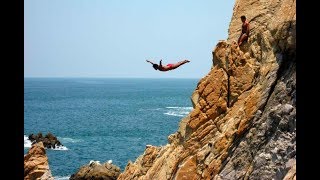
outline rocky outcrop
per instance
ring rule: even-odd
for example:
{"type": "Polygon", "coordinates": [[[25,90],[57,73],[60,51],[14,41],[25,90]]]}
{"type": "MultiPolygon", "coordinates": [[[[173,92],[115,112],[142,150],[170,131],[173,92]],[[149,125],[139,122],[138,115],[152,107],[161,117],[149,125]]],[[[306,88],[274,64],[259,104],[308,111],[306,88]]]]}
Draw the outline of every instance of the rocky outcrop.
{"type": "Polygon", "coordinates": [[[53,149],[59,146],[64,146],[61,143],[53,134],[49,133],[44,136],[43,137],[42,133],[38,133],[37,135],[33,134],[30,134],[28,137],[29,140],[34,144],[34,143],[43,142],[44,147],[47,148],[53,148],[53,149]]]}
{"type": "Polygon", "coordinates": [[[194,110],[188,115],[182,119],[177,132],[168,137],[168,144],[162,147],[148,146],[143,154],[133,162],[129,162],[124,170],[117,179],[216,179],[295,179],[296,139],[296,24],[296,0],[273,0],[269,1],[253,0],[236,0],[229,28],[229,36],[227,40],[218,42],[212,53],[213,57],[213,65],[210,72],[200,80],[191,98],[194,110]],[[236,43],[241,31],[240,15],[245,15],[250,22],[251,30],[249,40],[239,48],[236,43]]]}
{"type": "Polygon", "coordinates": [[[44,146],[42,142],[40,142],[32,145],[32,147],[31,147],[26,155],[24,155],[24,179],[27,180],[52,180],[54,179],[49,168],[48,160],[44,146]]]}
{"type": "Polygon", "coordinates": [[[105,162],[104,164],[100,164],[100,162],[98,161],[90,161],[89,164],[82,166],[76,173],[71,175],[70,180],[93,180],[91,179],[98,180],[116,180],[120,173],[120,169],[118,166],[114,165],[110,162],[105,162]]]}

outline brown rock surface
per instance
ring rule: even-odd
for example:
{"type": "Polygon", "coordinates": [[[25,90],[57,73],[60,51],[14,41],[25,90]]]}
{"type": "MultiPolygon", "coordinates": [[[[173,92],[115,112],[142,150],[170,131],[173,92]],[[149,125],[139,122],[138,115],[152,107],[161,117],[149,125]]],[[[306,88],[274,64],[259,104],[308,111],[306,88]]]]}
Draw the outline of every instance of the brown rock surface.
{"type": "Polygon", "coordinates": [[[42,142],[40,142],[32,145],[32,146],[28,152],[24,157],[24,179],[27,180],[53,180],[50,169],[49,168],[48,160],[44,146],[42,142]]]}
{"type": "Polygon", "coordinates": [[[296,106],[295,102],[296,88],[295,66],[296,36],[296,0],[273,0],[269,1],[253,0],[236,0],[234,5],[233,14],[228,31],[229,35],[227,40],[218,42],[213,51],[213,65],[210,72],[200,80],[191,98],[194,109],[191,113],[181,120],[178,131],[168,137],[169,144],[163,147],[155,147],[148,149],[133,163],[129,163],[117,179],[267,179],[295,179],[295,163],[287,163],[296,159],[295,141],[296,137],[296,106]],[[239,48],[236,43],[241,31],[240,15],[245,15],[250,22],[251,31],[248,41],[239,48]]]}
{"type": "Polygon", "coordinates": [[[102,164],[101,164],[97,161],[90,161],[90,163],[86,165],[81,166],[77,172],[71,175],[70,180],[116,180],[120,173],[120,169],[118,166],[111,164],[113,163],[106,162],[102,164]]]}

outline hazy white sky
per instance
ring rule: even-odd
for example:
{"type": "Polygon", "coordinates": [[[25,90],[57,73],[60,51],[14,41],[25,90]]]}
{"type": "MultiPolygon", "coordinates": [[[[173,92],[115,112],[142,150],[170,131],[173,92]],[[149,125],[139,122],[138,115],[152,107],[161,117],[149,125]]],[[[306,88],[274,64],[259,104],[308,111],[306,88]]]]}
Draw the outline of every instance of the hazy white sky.
{"type": "Polygon", "coordinates": [[[205,0],[198,1],[192,0],[163,0],[159,1],[141,0],[24,0],[24,77],[132,77],[155,78],[201,78],[209,72],[212,64],[212,51],[219,40],[227,39],[229,25],[233,10],[234,0],[225,0],[221,1],[205,0]],[[186,59],[192,61],[175,70],[166,72],[155,71],[150,64],[145,61],[147,59],[158,63],[161,58],[164,64],[177,62],[186,59]]]}

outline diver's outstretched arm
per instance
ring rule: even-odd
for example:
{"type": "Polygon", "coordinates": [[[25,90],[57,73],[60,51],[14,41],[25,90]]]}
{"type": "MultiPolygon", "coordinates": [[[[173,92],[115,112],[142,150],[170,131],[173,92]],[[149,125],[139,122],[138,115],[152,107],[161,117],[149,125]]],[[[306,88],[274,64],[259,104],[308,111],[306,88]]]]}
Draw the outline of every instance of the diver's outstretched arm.
{"type": "Polygon", "coordinates": [[[145,60],[148,62],[152,64],[153,66],[154,63],[148,60],[145,60]]]}

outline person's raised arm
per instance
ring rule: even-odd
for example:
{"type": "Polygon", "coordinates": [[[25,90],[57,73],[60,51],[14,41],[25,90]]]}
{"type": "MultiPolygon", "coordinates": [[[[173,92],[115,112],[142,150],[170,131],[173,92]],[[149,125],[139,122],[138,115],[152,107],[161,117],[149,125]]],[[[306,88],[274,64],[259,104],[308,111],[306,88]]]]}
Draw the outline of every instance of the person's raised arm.
{"type": "Polygon", "coordinates": [[[154,63],[148,60],[145,60],[148,62],[152,64],[154,64],[154,63]]]}
{"type": "Polygon", "coordinates": [[[162,66],[162,58],[159,63],[160,66],[162,66]]]}

